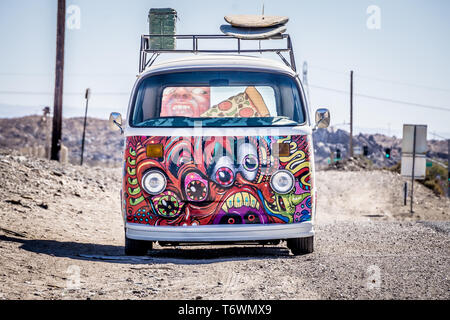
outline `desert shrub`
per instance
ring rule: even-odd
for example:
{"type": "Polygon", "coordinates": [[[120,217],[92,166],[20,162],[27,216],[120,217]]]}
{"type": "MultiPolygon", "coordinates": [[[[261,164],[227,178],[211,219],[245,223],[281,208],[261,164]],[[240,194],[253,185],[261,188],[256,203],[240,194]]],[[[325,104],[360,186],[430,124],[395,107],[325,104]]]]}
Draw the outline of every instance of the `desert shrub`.
{"type": "Polygon", "coordinates": [[[393,172],[400,173],[401,171],[401,161],[398,162],[398,163],[386,169],[393,172]]]}
{"type": "Polygon", "coordinates": [[[446,195],[447,183],[446,179],[448,174],[446,168],[435,163],[431,167],[427,167],[426,172],[426,177],[424,181],[419,181],[425,186],[432,190],[436,194],[442,196],[446,195]]]}
{"type": "MultiPolygon", "coordinates": [[[[433,163],[432,167],[426,167],[426,176],[425,180],[417,180],[422,184],[433,191],[436,195],[440,195],[442,196],[446,194],[446,190],[447,186],[446,178],[448,174],[446,168],[439,165],[435,163],[433,163]]],[[[401,162],[399,162],[393,166],[385,169],[393,172],[400,173],[401,171],[401,162]]]]}

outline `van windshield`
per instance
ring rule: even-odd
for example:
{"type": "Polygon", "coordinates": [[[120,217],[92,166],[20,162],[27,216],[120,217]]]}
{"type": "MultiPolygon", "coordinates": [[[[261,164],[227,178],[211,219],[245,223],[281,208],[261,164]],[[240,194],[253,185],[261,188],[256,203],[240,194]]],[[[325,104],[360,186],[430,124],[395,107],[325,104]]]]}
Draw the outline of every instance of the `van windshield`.
{"type": "Polygon", "coordinates": [[[238,71],[197,71],[195,72],[183,72],[162,74],[151,76],[143,80],[138,87],[131,113],[131,126],[140,127],[192,127],[200,122],[202,126],[211,127],[274,126],[291,126],[305,123],[304,109],[296,81],[287,75],[262,72],[238,71]]]}

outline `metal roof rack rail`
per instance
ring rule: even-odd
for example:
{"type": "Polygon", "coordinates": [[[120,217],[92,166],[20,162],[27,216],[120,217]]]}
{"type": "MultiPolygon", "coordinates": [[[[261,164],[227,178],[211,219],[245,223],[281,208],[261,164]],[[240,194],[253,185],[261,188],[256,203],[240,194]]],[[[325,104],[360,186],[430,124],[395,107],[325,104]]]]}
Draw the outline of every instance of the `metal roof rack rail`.
{"type": "Polygon", "coordinates": [[[292,45],[291,39],[289,34],[281,34],[265,39],[242,39],[227,35],[181,35],[153,34],[151,35],[142,35],[141,38],[139,72],[143,72],[147,67],[151,66],[161,53],[235,53],[239,54],[244,53],[260,53],[273,52],[279,55],[282,61],[296,73],[296,67],[292,45]],[[152,37],[167,37],[185,40],[192,39],[192,49],[152,49],[150,45],[152,37]],[[241,41],[260,41],[269,40],[272,39],[286,39],[286,47],[281,48],[249,49],[241,49],[241,41]],[[199,49],[199,40],[212,40],[214,39],[235,39],[236,41],[237,48],[233,49],[199,49]],[[289,55],[290,62],[283,56],[282,52],[287,52],[289,55]]]}

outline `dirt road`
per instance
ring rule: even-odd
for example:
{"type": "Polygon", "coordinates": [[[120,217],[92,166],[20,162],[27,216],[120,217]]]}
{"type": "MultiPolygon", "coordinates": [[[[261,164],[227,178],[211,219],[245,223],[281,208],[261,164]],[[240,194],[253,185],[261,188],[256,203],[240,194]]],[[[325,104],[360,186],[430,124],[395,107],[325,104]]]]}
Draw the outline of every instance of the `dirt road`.
{"type": "Polygon", "coordinates": [[[409,208],[402,205],[401,191],[402,179],[396,174],[384,171],[355,172],[327,171],[317,172],[319,192],[315,250],[313,254],[293,257],[284,245],[261,247],[200,247],[162,248],[157,246],[145,257],[123,257],[123,226],[119,211],[118,191],[120,186],[120,169],[86,168],[9,155],[3,152],[0,156],[0,299],[337,299],[450,299],[449,241],[450,223],[449,201],[435,196],[421,185],[417,185],[416,212],[412,217],[408,212],[409,208]]]}

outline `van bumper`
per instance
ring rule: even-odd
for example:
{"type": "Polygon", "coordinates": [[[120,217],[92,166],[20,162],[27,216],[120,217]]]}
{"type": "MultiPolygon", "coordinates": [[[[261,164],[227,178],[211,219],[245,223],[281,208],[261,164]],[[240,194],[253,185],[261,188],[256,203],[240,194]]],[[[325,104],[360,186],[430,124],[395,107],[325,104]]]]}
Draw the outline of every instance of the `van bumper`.
{"type": "Polygon", "coordinates": [[[303,223],[285,224],[245,225],[218,225],[173,227],[171,226],[153,226],[130,223],[125,224],[126,238],[137,240],[158,241],[195,242],[231,241],[264,240],[280,240],[292,238],[296,238],[309,237],[314,235],[314,230],[312,222],[301,222],[303,223]]]}

